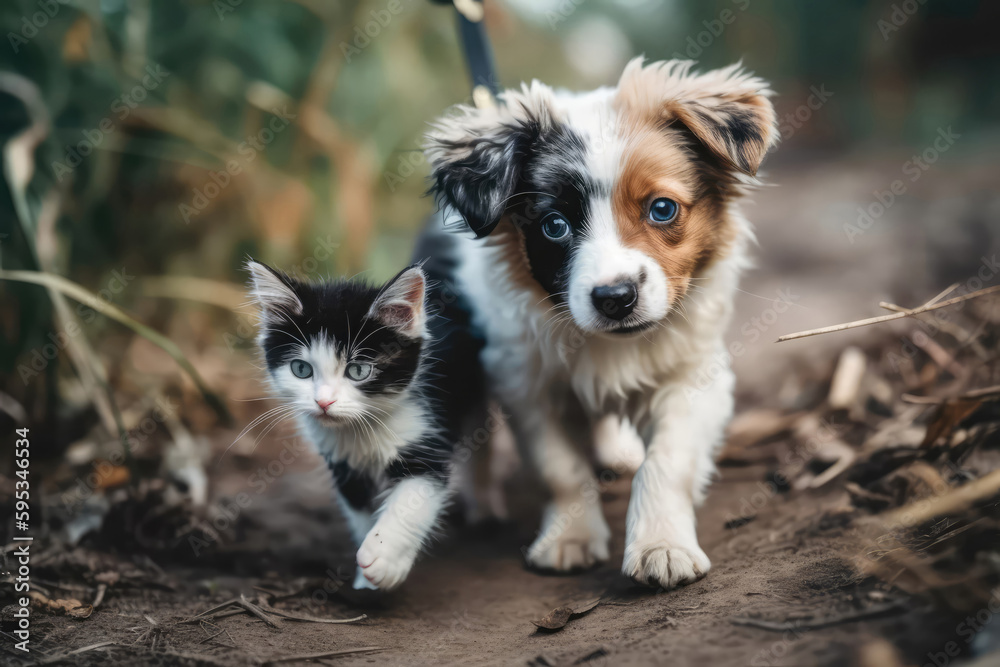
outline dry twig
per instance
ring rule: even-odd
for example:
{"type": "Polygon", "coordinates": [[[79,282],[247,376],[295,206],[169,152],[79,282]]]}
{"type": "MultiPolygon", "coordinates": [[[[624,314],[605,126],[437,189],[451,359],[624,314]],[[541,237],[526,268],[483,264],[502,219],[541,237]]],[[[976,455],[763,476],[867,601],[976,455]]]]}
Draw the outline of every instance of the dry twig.
{"type": "Polygon", "coordinates": [[[776,342],[780,342],[856,328],[910,317],[941,308],[947,307],[961,302],[995,293],[1000,291],[1000,285],[996,285],[937,303],[930,302],[917,308],[906,310],[888,315],[881,316],[790,334],[779,337],[776,342]]]}
{"type": "Polygon", "coordinates": [[[275,664],[293,662],[317,660],[354,654],[372,652],[384,650],[382,647],[360,647],[360,648],[337,650],[339,651],[326,652],[282,657],[272,659],[264,663],[264,667],[275,664]]]}
{"type": "Polygon", "coordinates": [[[746,617],[736,617],[731,619],[731,623],[777,632],[783,632],[793,630],[819,629],[841,624],[874,618],[905,609],[906,605],[901,601],[895,601],[887,604],[873,606],[868,608],[801,622],[786,621],[782,622],[771,621],[746,617]]]}

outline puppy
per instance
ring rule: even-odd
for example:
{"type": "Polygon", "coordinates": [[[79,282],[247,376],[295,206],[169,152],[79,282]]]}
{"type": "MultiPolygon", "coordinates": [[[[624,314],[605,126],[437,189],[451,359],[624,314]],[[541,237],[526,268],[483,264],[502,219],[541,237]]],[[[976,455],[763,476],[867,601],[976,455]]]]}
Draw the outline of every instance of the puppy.
{"type": "Polygon", "coordinates": [[[687,60],[644,64],[641,58],[630,62],[616,86],[579,94],[557,91],[536,81],[504,93],[499,108],[462,108],[437,123],[427,137],[433,191],[446,212],[456,213],[478,239],[463,239],[457,272],[488,340],[482,356],[494,393],[504,405],[525,458],[535,466],[552,493],[537,538],[526,551],[527,562],[537,568],[568,571],[609,559],[609,533],[586,448],[598,438],[622,437],[618,423],[633,423],[646,444],[646,456],[633,480],[627,519],[623,573],[639,582],[670,589],[705,576],[711,563],[697,541],[694,509],[702,502],[733,406],[734,379],[723,337],[752,233],[738,206],[777,135],[768,84],[734,66],[698,75],[687,60]]]}

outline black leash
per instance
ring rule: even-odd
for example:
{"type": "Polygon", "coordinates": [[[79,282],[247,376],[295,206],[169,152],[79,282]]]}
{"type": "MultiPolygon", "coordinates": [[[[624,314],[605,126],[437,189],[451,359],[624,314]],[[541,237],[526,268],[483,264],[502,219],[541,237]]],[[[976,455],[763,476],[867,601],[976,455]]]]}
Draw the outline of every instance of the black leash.
{"type": "Polygon", "coordinates": [[[496,97],[499,92],[498,79],[492,51],[483,21],[485,13],[482,0],[431,0],[438,4],[450,4],[455,6],[458,31],[471,80],[473,100],[477,107],[496,105],[496,97]]]}

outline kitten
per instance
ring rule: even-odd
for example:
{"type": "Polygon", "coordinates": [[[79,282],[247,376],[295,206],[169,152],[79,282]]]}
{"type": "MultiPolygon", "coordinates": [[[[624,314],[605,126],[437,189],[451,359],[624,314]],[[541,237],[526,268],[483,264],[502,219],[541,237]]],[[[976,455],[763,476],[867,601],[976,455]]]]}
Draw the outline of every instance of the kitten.
{"type": "MultiPolygon", "coordinates": [[[[352,279],[309,284],[250,260],[251,293],[260,311],[261,328],[258,343],[263,352],[275,396],[295,412],[302,432],[328,464],[339,500],[358,548],[355,588],[393,589],[405,580],[419,553],[434,531],[450,498],[452,460],[464,431],[484,420],[483,380],[478,360],[482,340],[471,331],[463,299],[450,290],[446,272],[431,287],[422,265],[410,266],[380,288],[352,279]]],[[[434,279],[440,260],[426,262],[434,279]]]]}

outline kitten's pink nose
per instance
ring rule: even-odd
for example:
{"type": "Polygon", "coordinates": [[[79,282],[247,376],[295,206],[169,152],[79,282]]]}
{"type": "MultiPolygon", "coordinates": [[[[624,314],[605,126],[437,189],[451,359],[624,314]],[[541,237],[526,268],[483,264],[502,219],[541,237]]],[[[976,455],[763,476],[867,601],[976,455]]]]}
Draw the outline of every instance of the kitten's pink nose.
{"type": "Polygon", "coordinates": [[[323,400],[317,399],[316,402],[323,411],[327,410],[330,406],[336,402],[336,399],[323,400]]]}

